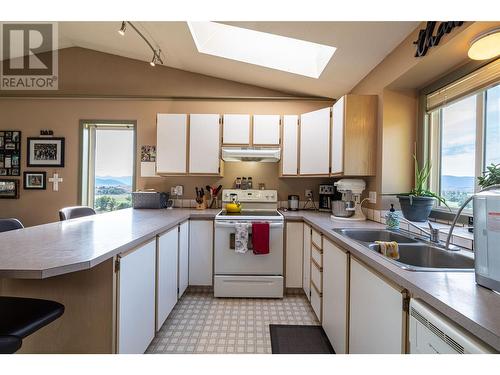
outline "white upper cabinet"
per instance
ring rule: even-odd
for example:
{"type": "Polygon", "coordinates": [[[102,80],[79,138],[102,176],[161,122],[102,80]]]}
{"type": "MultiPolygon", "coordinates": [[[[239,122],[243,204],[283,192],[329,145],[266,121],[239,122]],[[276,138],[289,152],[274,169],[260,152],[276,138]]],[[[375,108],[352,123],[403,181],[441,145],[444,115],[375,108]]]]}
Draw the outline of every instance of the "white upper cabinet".
{"type": "Polygon", "coordinates": [[[246,145],[250,144],[250,115],[244,114],[223,114],[223,143],[227,145],[246,145]]]}
{"type": "Polygon", "coordinates": [[[202,174],[218,174],[220,166],[220,114],[190,114],[189,158],[189,173],[202,174]]]}
{"type": "Polygon", "coordinates": [[[283,118],[283,131],[282,154],[282,168],[281,173],[283,176],[290,175],[298,175],[298,115],[285,115],[283,118]]]}
{"type": "Polygon", "coordinates": [[[328,175],[330,164],[330,107],[307,113],[301,115],[300,132],[300,175],[328,175]]]}
{"type": "Polygon", "coordinates": [[[157,114],[157,173],[174,174],[185,174],[187,171],[187,114],[157,114]]]}
{"type": "Polygon", "coordinates": [[[280,141],[280,115],[253,115],[253,145],[279,145],[280,141]]]}
{"type": "Polygon", "coordinates": [[[332,135],[331,170],[331,174],[338,174],[343,172],[343,161],[344,131],[344,97],[342,97],[333,105],[332,112],[332,135]]]}

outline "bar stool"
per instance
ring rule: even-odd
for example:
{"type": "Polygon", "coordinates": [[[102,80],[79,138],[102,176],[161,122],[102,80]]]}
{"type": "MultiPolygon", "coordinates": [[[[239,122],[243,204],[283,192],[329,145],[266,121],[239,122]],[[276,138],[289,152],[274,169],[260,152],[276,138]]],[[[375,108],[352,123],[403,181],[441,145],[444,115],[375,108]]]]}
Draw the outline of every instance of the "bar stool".
{"type": "Polygon", "coordinates": [[[0,340],[0,351],[5,350],[12,353],[16,351],[20,348],[21,344],[17,347],[15,338],[23,339],[62,316],[65,309],[64,305],[54,301],[29,298],[0,296],[0,338],[3,338],[3,344],[0,340]]]}
{"type": "Polygon", "coordinates": [[[17,219],[13,218],[9,218],[5,219],[0,219],[0,232],[4,232],[12,230],[20,229],[24,228],[23,224],[17,219]]]}
{"type": "Polygon", "coordinates": [[[15,336],[5,335],[4,336],[0,336],[0,354],[10,354],[15,352],[20,348],[22,344],[22,340],[19,337],[15,336]]]}
{"type": "Polygon", "coordinates": [[[84,206],[74,206],[70,207],[66,207],[59,210],[59,215],[60,221],[83,217],[87,216],[94,215],[96,214],[95,210],[90,207],[84,206]]]}

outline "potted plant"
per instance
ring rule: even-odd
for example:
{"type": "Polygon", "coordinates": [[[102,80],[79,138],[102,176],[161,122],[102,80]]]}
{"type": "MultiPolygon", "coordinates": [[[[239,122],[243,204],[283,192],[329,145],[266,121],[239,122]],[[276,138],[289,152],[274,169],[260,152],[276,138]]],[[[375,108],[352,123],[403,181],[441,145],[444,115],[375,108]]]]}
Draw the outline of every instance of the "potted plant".
{"type": "Polygon", "coordinates": [[[500,164],[495,164],[493,163],[486,167],[487,171],[483,172],[483,176],[478,177],[478,185],[483,189],[490,186],[500,184],[500,164]]]}
{"type": "Polygon", "coordinates": [[[428,218],[434,205],[436,200],[448,206],[444,198],[433,192],[427,189],[427,185],[431,170],[431,164],[427,160],[420,170],[416,156],[412,155],[415,161],[415,187],[408,193],[397,195],[403,215],[407,220],[419,222],[425,222],[428,218]]]}

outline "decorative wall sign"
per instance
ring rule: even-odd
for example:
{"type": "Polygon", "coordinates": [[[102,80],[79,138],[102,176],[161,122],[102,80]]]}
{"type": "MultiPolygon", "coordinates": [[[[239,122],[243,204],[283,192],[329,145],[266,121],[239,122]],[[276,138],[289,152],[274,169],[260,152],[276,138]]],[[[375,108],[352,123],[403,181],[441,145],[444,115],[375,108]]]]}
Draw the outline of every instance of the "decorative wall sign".
{"type": "Polygon", "coordinates": [[[15,179],[0,179],[0,199],[18,199],[19,197],[19,180],[15,179]]]}
{"type": "Polygon", "coordinates": [[[57,192],[58,190],[59,192],[59,183],[63,182],[63,178],[59,177],[58,173],[56,172],[54,172],[52,177],[51,177],[47,180],[53,184],[53,191],[57,192]]]}
{"type": "Polygon", "coordinates": [[[9,130],[5,131],[3,129],[0,133],[0,176],[20,176],[21,147],[21,132],[19,131],[9,130]]]}
{"type": "Polygon", "coordinates": [[[25,171],[24,174],[24,186],[23,184],[24,189],[43,190],[47,189],[46,188],[46,172],[25,171]]]}
{"type": "Polygon", "coordinates": [[[28,156],[27,165],[29,167],[64,167],[65,143],[65,138],[42,138],[28,137],[28,148],[27,152],[28,156]]]}
{"type": "Polygon", "coordinates": [[[415,57],[420,57],[425,56],[430,48],[438,45],[441,39],[445,34],[449,34],[454,28],[462,25],[464,21],[457,21],[441,22],[437,30],[436,35],[433,35],[435,27],[437,23],[436,21],[428,21],[425,29],[421,29],[417,40],[413,42],[417,47],[415,57]]]}

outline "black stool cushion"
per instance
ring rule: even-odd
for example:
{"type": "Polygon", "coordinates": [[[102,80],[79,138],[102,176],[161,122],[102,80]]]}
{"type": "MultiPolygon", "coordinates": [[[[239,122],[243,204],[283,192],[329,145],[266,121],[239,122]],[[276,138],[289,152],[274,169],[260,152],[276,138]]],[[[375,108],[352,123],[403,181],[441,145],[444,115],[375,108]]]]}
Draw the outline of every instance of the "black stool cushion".
{"type": "Polygon", "coordinates": [[[22,339],[16,336],[0,336],[0,354],[10,354],[14,353],[21,347],[22,343],[22,339]]]}
{"type": "Polygon", "coordinates": [[[0,335],[12,335],[24,338],[60,317],[64,312],[64,305],[53,301],[37,299],[14,297],[2,297],[0,299],[0,335]]]}

